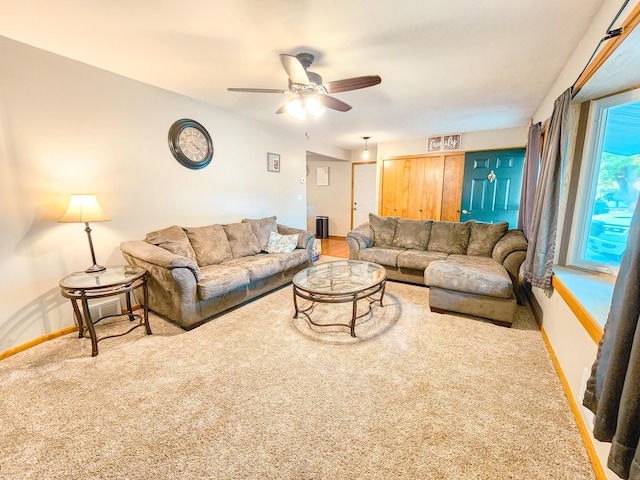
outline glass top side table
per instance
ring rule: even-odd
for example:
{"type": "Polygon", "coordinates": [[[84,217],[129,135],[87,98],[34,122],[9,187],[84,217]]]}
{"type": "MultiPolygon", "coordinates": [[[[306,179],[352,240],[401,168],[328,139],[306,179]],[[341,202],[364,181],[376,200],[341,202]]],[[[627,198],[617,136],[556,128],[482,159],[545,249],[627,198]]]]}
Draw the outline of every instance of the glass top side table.
{"type": "Polygon", "coordinates": [[[148,319],[148,290],[147,286],[148,274],[144,268],[130,265],[108,267],[103,271],[94,273],[80,272],[75,272],[60,280],[61,295],[71,300],[79,332],[79,338],[84,337],[85,327],[89,334],[92,344],[92,356],[96,356],[98,352],[98,341],[124,335],[132,331],[139,326],[144,326],[147,335],[152,334],[148,319]],[[140,320],[124,333],[97,338],[95,326],[100,321],[113,315],[96,319],[91,318],[88,301],[94,299],[122,295],[126,295],[127,313],[130,321],[140,320]],[[142,310],[142,314],[134,313],[131,300],[131,293],[138,288],[142,288],[144,297],[142,310]],[[78,300],[81,304],[83,315],[81,315],[78,300]]]}

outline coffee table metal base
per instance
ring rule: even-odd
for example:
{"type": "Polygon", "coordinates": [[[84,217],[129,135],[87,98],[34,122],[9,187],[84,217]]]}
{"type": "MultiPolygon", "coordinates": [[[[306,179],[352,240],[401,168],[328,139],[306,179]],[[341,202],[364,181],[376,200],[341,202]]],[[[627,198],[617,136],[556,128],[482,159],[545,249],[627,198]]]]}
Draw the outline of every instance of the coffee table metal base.
{"type": "Polygon", "coordinates": [[[373,306],[383,306],[383,299],[385,291],[386,279],[382,282],[367,289],[355,293],[345,294],[337,294],[309,293],[293,284],[293,299],[295,310],[294,318],[299,318],[300,314],[304,315],[311,324],[320,327],[346,326],[350,328],[350,333],[353,338],[356,338],[355,330],[356,320],[370,313],[373,306]],[[337,323],[330,324],[314,322],[310,316],[317,303],[348,303],[352,302],[352,317],[349,324],[337,323]],[[367,311],[358,315],[358,301],[366,298],[370,298],[367,311]],[[298,304],[298,297],[309,301],[310,305],[300,308],[298,304]],[[379,298],[373,298],[373,296],[379,293],[379,298]]]}

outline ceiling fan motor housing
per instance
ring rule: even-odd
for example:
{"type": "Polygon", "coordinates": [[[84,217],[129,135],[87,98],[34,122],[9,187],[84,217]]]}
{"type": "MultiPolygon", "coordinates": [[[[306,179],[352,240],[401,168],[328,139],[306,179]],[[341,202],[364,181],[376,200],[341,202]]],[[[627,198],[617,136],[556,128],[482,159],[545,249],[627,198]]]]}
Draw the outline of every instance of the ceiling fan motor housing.
{"type": "Polygon", "coordinates": [[[303,66],[306,69],[310,67],[314,60],[314,55],[310,53],[300,53],[296,55],[296,57],[303,66]]]}

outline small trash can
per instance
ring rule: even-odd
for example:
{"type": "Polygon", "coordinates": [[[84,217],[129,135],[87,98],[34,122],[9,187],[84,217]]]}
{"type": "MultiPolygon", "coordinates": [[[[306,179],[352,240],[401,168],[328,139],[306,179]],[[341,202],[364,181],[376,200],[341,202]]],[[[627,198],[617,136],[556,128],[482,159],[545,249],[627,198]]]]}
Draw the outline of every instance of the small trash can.
{"type": "Polygon", "coordinates": [[[316,238],[328,238],[329,236],[328,224],[329,216],[316,216],[316,238]]]}

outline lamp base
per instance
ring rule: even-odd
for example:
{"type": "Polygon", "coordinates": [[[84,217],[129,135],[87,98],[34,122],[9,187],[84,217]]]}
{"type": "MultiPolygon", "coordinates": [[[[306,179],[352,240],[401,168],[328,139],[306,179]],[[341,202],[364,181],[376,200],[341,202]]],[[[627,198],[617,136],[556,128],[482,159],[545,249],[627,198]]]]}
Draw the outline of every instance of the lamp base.
{"type": "Polygon", "coordinates": [[[86,273],[95,273],[100,272],[106,270],[106,268],[107,267],[94,264],[94,265],[85,270],[86,273]]]}

